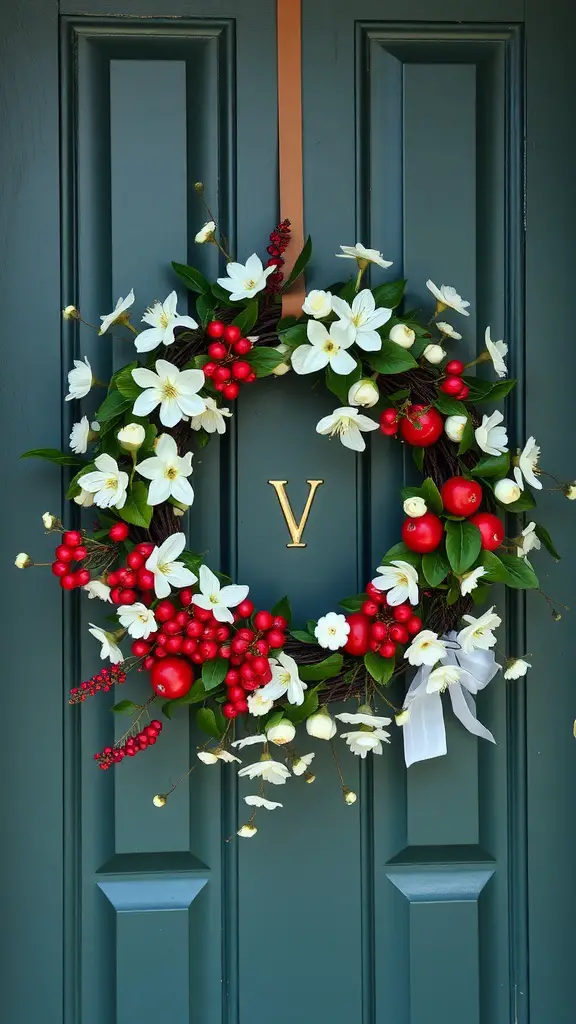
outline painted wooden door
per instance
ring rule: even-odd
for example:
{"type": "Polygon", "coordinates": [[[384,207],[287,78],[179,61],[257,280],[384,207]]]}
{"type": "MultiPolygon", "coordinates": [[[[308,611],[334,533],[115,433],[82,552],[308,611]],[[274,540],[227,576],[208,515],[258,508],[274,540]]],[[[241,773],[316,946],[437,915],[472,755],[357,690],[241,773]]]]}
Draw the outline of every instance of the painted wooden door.
{"type": "MultiPolygon", "coordinates": [[[[166,741],[118,772],[97,773],[90,757],[110,739],[114,724],[102,700],[82,709],[66,707],[66,689],[95,670],[94,649],[85,643],[84,614],[69,597],[60,602],[48,577],[9,570],[13,552],[41,544],[40,514],[61,508],[61,487],[53,468],[17,463],[20,450],[68,439],[62,386],[72,355],[87,354],[103,375],[127,355],[61,326],[60,306],[76,300],[90,321],[133,285],[139,297],[162,295],[174,284],[168,261],[198,258],[192,238],[203,217],[192,184],[202,180],[239,255],[261,250],[277,215],[275,20],[272,0],[61,0],[13,0],[1,19],[2,400],[4,661],[1,1005],[5,1024],[129,1024],[249,1024],[329,1021],[333,1024],[573,1024],[572,957],[575,935],[572,694],[569,615],[555,625],[537,596],[506,607],[508,647],[531,652],[534,668],[526,684],[495,681],[480,699],[481,716],[499,739],[492,749],[450,723],[448,757],[404,770],[399,734],[377,764],[346,763],[349,784],[361,794],[353,809],[343,806],[328,754],[318,751],[316,784],[286,794],[285,807],[250,844],[230,841],[240,817],[234,772],[198,770],[160,813],[150,797],[189,768],[197,741],[184,712],[175,718],[166,741]]],[[[526,419],[546,451],[546,467],[562,476],[570,472],[573,395],[574,138],[570,123],[576,80],[572,57],[576,11],[567,0],[303,0],[306,225],[316,241],[309,286],[337,277],[336,248],[357,239],[384,249],[396,275],[409,277],[409,305],[426,305],[425,278],[453,282],[473,303],[462,346],[474,353],[479,329],[489,322],[509,341],[515,372],[523,381],[508,420],[521,438],[526,419]]],[[[197,497],[187,528],[196,546],[266,603],[289,591],[300,616],[319,613],[361,585],[398,530],[397,488],[405,470],[394,446],[380,443],[362,460],[316,436],[313,427],[332,402],[299,379],[261,382],[240,405],[230,434],[207,450],[194,475],[197,497]],[[295,509],[304,503],[308,479],[322,478],[301,549],[291,549],[270,478],[286,479],[295,509]]],[[[552,584],[568,604],[576,557],[570,543],[571,509],[544,501],[546,520],[567,555],[552,584]]]]}

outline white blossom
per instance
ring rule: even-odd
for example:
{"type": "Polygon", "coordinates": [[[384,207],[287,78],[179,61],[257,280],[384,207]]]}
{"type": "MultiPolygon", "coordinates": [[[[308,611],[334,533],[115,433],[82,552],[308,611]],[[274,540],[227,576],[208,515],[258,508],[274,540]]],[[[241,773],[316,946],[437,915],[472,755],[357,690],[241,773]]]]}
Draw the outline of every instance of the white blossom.
{"type": "Polygon", "coordinates": [[[427,512],[427,505],[424,499],[418,496],[413,496],[404,500],[403,505],[403,510],[405,514],[411,518],[419,518],[427,512]]]}
{"type": "Polygon", "coordinates": [[[463,621],[469,623],[458,633],[457,640],[465,654],[469,654],[476,649],[487,650],[494,646],[497,641],[492,631],[500,625],[502,621],[492,606],[487,612],[477,618],[470,615],[462,615],[463,621]]]}
{"type": "Polygon", "coordinates": [[[257,778],[261,778],[266,782],[276,785],[284,784],[290,776],[290,772],[286,765],[275,761],[265,754],[264,754],[261,760],[253,764],[244,767],[238,771],[239,777],[257,778]]]}
{"type": "Polygon", "coordinates": [[[289,719],[283,718],[278,723],[267,728],[266,734],[268,740],[278,745],[281,745],[292,742],[296,733],[295,727],[289,719]]]}
{"type": "Polygon", "coordinates": [[[328,712],[325,708],[321,708],[320,710],[314,713],[307,718],[305,723],[307,732],[311,737],[327,741],[333,738],[337,730],[336,724],[328,712]]]}
{"type": "Polygon", "coordinates": [[[231,745],[238,748],[240,750],[247,746],[261,743],[266,744],[267,740],[265,733],[259,733],[257,734],[253,734],[232,742],[231,745]]]}
{"type": "Polygon", "coordinates": [[[141,424],[133,423],[129,423],[120,429],[117,434],[117,439],[121,447],[125,450],[130,452],[139,450],[146,438],[146,433],[145,429],[141,424]]]}
{"type": "Polygon", "coordinates": [[[413,566],[403,560],[392,560],[391,564],[377,567],[377,572],[382,574],[371,581],[377,589],[387,592],[387,598],[389,606],[395,606],[410,601],[412,605],[417,605],[419,600],[418,587],[418,572],[413,566]]]}
{"type": "Polygon", "coordinates": [[[521,495],[521,488],[516,482],[508,478],[502,478],[495,483],[494,494],[497,500],[504,504],[510,504],[518,500],[521,495]]]}
{"type": "Polygon", "coordinates": [[[322,319],[328,316],[332,309],[332,294],[328,291],[318,290],[314,289],[308,293],[302,306],[303,312],[315,319],[322,319]]]}
{"type": "Polygon", "coordinates": [[[528,670],[532,665],[522,658],[511,658],[507,660],[505,670],[503,674],[505,680],[514,680],[522,677],[526,675],[528,670]]]}
{"type": "Polygon", "coordinates": [[[97,598],[105,602],[111,603],[111,588],[100,580],[91,580],[81,588],[88,593],[88,598],[92,600],[97,598]]]}
{"type": "Polygon", "coordinates": [[[193,430],[198,430],[203,429],[208,433],[213,433],[224,434],[226,429],[225,417],[230,417],[234,414],[227,408],[218,406],[215,400],[211,397],[207,397],[203,399],[206,408],[200,413],[191,417],[190,421],[190,425],[193,430]]]}
{"type": "Polygon", "coordinates": [[[337,436],[344,446],[355,451],[363,452],[367,446],[361,432],[372,431],[378,429],[378,423],[363,415],[354,407],[339,407],[330,415],[322,418],[316,425],[316,431],[324,435],[337,436]]]}
{"type": "Polygon", "coordinates": [[[463,596],[467,595],[478,586],[478,582],[481,577],[485,575],[487,571],[485,567],[481,566],[463,574],[460,580],[460,587],[461,595],[463,596]]]}
{"type": "Polygon", "coordinates": [[[52,530],[56,525],[58,521],[57,517],[52,514],[47,512],[42,515],[42,521],[44,526],[46,530],[52,530]]]}
{"type": "Polygon", "coordinates": [[[490,334],[490,327],[487,327],[485,333],[485,340],[486,348],[489,354],[497,374],[501,378],[506,376],[507,368],[504,358],[508,351],[508,345],[502,340],[496,341],[492,341],[490,334]]]}
{"type": "Polygon", "coordinates": [[[363,706],[355,713],[344,712],[335,715],[334,717],[345,724],[369,726],[373,728],[383,728],[391,723],[391,718],[374,715],[370,708],[363,706]]]}
{"type": "Polygon", "coordinates": [[[195,242],[199,244],[203,244],[213,239],[216,228],[216,223],[212,220],[205,223],[201,229],[195,234],[195,242]]]}
{"type": "Polygon", "coordinates": [[[353,383],[349,389],[348,394],[348,401],[350,406],[361,407],[371,407],[378,403],[379,397],[379,390],[375,381],[370,378],[364,378],[353,383]]]}
{"type": "Polygon", "coordinates": [[[88,508],[93,506],[94,502],[94,494],[91,492],[81,488],[80,493],[75,496],[73,500],[77,504],[82,507],[88,508]]]}
{"type": "Polygon", "coordinates": [[[254,836],[258,831],[257,827],[250,823],[246,823],[240,827],[237,831],[237,836],[245,838],[250,838],[254,836]]]}
{"type": "Polygon", "coordinates": [[[87,416],[83,416],[81,420],[73,425],[70,435],[70,449],[77,454],[83,454],[87,452],[90,430],[90,424],[87,416]]]}
{"type": "Polygon", "coordinates": [[[496,456],[508,451],[508,438],[506,428],[501,425],[504,419],[503,414],[497,410],[489,416],[483,415],[482,422],[480,426],[476,428],[475,433],[476,441],[481,450],[491,455],[496,456]]]}
{"type": "Polygon", "coordinates": [[[129,319],[129,315],[126,315],[126,310],[132,306],[135,300],[133,289],[131,289],[126,298],[120,297],[117,301],[116,306],[112,313],[100,317],[101,325],[98,331],[98,335],[103,335],[112,325],[118,322],[125,322],[129,319]]]}
{"type": "Polygon", "coordinates": [[[263,699],[276,700],[286,695],[289,704],[300,705],[304,703],[304,692],[307,688],[307,684],[299,678],[298,665],[294,659],[282,651],[277,657],[268,659],[273,679],[260,689],[260,693],[263,699]]]}
{"type": "Polygon", "coordinates": [[[183,562],[177,561],[179,555],[183,552],[186,541],[185,533],[178,532],[171,535],[159,546],[155,547],[145,564],[146,568],[154,574],[154,587],[156,596],[162,599],[168,597],[172,588],[179,589],[190,586],[197,582],[197,578],[193,572],[187,568],[183,562]]]}
{"type": "Polygon", "coordinates": [[[197,322],[189,316],[179,315],[177,311],[177,291],[172,291],[163,303],[157,302],[152,306],[148,308],[142,318],[142,322],[150,325],[148,329],[144,330],[135,337],[134,341],[136,349],[139,353],[152,351],[160,345],[169,346],[174,342],[174,328],[179,327],[185,327],[191,330],[198,328],[197,322]]]}
{"type": "Polygon", "coordinates": [[[419,632],[412,640],[410,645],[405,652],[404,657],[411,665],[415,666],[428,665],[432,666],[446,657],[446,645],[445,641],[439,638],[437,633],[428,629],[419,632]]]}
{"type": "Polygon", "coordinates": [[[410,329],[405,323],[398,323],[392,327],[389,333],[389,339],[396,344],[405,349],[411,348],[415,341],[416,337],[414,330],[410,329]]]}
{"type": "Polygon", "coordinates": [[[127,473],[120,469],[116,460],[104,452],[96,458],[94,463],[95,469],[79,477],[77,483],[81,488],[94,494],[94,502],[98,507],[103,508],[115,507],[119,509],[123,508],[126,501],[129,478],[127,473]]]}
{"type": "Polygon", "coordinates": [[[533,550],[539,550],[541,547],[541,543],[536,533],[536,524],[532,520],[522,532],[518,540],[517,553],[518,557],[526,558],[529,552],[533,550]]]}
{"type": "Polygon", "coordinates": [[[440,332],[454,340],[461,340],[462,335],[455,330],[452,325],[446,322],[441,322],[437,321],[436,326],[440,332]]]}
{"type": "Polygon", "coordinates": [[[537,475],[539,471],[537,467],[541,452],[540,446],[536,444],[535,438],[531,435],[528,439],[523,449],[518,455],[518,464],[514,468],[514,477],[519,487],[523,490],[525,481],[536,489],[542,489],[542,484],[537,475]]]}
{"type": "Polygon", "coordinates": [[[432,343],[432,344],[427,345],[423,352],[423,356],[431,365],[436,365],[442,362],[446,355],[446,351],[440,345],[432,343]]]}
{"type": "Polygon", "coordinates": [[[229,262],[226,268],[228,276],[224,278],[218,278],[217,282],[221,287],[230,292],[230,300],[236,301],[254,297],[260,291],[265,288],[267,277],[277,269],[274,265],[264,268],[260,259],[256,254],[252,254],[244,265],[234,262],[229,262]]]}
{"type": "Polygon", "coordinates": [[[188,451],[183,457],[179,456],[176,442],[170,434],[160,434],[154,446],[154,456],[148,458],[137,464],[136,471],[150,481],[147,500],[149,505],[153,506],[165,502],[171,497],[189,507],[194,502],[194,492],[187,478],[192,474],[192,453],[188,451]]]}
{"type": "Polygon", "coordinates": [[[90,392],[93,380],[91,365],[85,356],[83,361],[74,359],[74,368],[68,372],[68,380],[69,392],[65,397],[65,401],[84,398],[90,392]]]}
{"type": "Polygon", "coordinates": [[[376,754],[382,754],[382,746],[381,741],[388,743],[390,742],[390,734],[386,731],[382,729],[362,729],[355,731],[350,731],[346,733],[341,733],[341,738],[345,740],[352,753],[364,759],[370,751],[376,754]]]}
{"type": "Polygon", "coordinates": [[[271,801],[258,795],[248,795],[243,798],[247,805],[256,807],[260,809],[265,809],[271,811],[275,809],[283,807],[282,803],[271,801]]]}
{"type": "Polygon", "coordinates": [[[118,618],[122,626],[127,629],[129,635],[136,639],[146,639],[153,633],[157,631],[157,623],[152,609],[140,602],[136,602],[131,605],[122,605],[117,608],[117,612],[118,618]]]}
{"type": "Polygon", "coordinates": [[[346,644],[350,630],[350,626],[343,614],[333,612],[329,612],[318,620],[317,624],[314,630],[314,634],[320,646],[326,649],[335,651],[342,647],[346,644]]]}
{"type": "Polygon", "coordinates": [[[437,300],[437,312],[441,312],[445,308],[451,308],[465,316],[470,316],[467,307],[471,304],[463,299],[452,286],[441,285],[439,289],[430,279],[425,284],[437,300]]]}
{"type": "Polygon", "coordinates": [[[115,641],[114,635],[89,622],[89,632],[101,643],[100,658],[104,660],[108,658],[112,664],[118,664],[124,662],[124,657],[121,650],[115,641]]]}
{"type": "Polygon", "coordinates": [[[351,258],[356,260],[361,267],[365,266],[369,263],[373,263],[384,269],[391,267],[393,262],[385,260],[382,253],[375,249],[364,247],[361,243],[357,242],[355,246],[340,246],[342,252],[335,255],[339,258],[351,258]]]}
{"type": "Polygon", "coordinates": [[[292,762],[292,771],[295,776],[301,776],[306,772],[315,756],[315,753],[311,753],[305,754],[298,757],[292,762]]]}
{"type": "Polygon", "coordinates": [[[461,669],[453,665],[448,665],[444,666],[439,666],[432,670],[428,678],[426,686],[426,693],[432,693],[443,692],[447,687],[456,683],[460,680],[461,674],[461,669]]]}
{"type": "Polygon", "coordinates": [[[323,369],[329,365],[334,372],[339,375],[347,375],[355,369],[357,363],[346,350],[352,345],[353,339],[349,338],[346,330],[339,323],[332,323],[328,330],[324,324],[310,319],[307,323],[307,335],[309,343],[298,346],[292,353],[291,360],[293,368],[297,374],[304,375],[323,369]]]}
{"type": "Polygon", "coordinates": [[[179,370],[174,364],[159,358],[155,363],[156,372],[144,367],[138,367],[132,370],[132,376],[138,386],[144,389],[135,401],[133,412],[135,416],[147,417],[156,407],[160,406],[159,417],[162,424],[167,427],[173,427],[184,417],[194,416],[203,412],[205,408],[205,400],[198,395],[205,382],[205,376],[202,370],[195,369],[179,370]]]}
{"type": "Polygon", "coordinates": [[[222,587],[216,575],[205,565],[201,565],[199,571],[199,583],[200,593],[192,595],[192,603],[203,609],[211,611],[217,621],[222,622],[233,622],[233,615],[230,609],[235,607],[248,597],[249,587],[245,585],[229,585],[222,587]]]}
{"type": "Polygon", "coordinates": [[[250,714],[256,717],[262,716],[268,713],[273,707],[273,700],[262,694],[262,687],[249,694],[247,700],[249,711],[250,714]]]}
{"type": "Polygon", "coordinates": [[[16,557],[14,562],[15,566],[21,569],[25,568],[30,567],[34,564],[33,560],[30,555],[24,552],[20,552],[16,557]]]}
{"type": "Polygon", "coordinates": [[[377,331],[392,317],[392,310],[384,307],[376,308],[374,296],[370,289],[366,288],[360,291],[354,298],[351,305],[343,299],[336,296],[332,297],[332,308],[339,318],[337,325],[341,330],[345,330],[350,343],[354,342],[365,351],[380,351],[383,341],[377,331]]]}
{"type": "Polygon", "coordinates": [[[462,439],[467,420],[466,416],[454,415],[449,415],[444,422],[444,430],[449,439],[455,442],[460,442],[462,439]]]}

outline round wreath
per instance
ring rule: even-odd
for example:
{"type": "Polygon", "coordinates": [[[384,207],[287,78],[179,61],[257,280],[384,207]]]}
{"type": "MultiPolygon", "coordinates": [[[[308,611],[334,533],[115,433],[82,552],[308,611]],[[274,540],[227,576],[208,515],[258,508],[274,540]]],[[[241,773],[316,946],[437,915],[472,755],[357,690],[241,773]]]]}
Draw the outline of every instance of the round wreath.
{"type": "MultiPolygon", "coordinates": [[[[98,508],[96,527],[65,529],[57,516],[43,515],[46,530],[61,534],[51,569],[65,591],[78,589],[115,607],[117,629],[89,625],[109,665],[70,691],[70,705],[123,684],[130,669],[148,672],[153,693],[142,705],[123,699],[111,709],[131,717],[122,739],[94,755],[103,770],[155,744],[163,727],[155,706],[169,719],[179,705],[195,705],[197,724],[212,738],[197,751],[203,763],[236,762],[243,746],[262,743],[261,759],[239,769],[239,775],[261,780],[259,792],[244,798],[254,813],[238,834],[254,835],[256,809],[282,806],[265,796],[264,783],[283,784],[292,774],[312,781],[312,753],[299,754],[292,743],[302,722],[308,736],[331,742],[337,731],[335,717],[350,727],[340,734],[354,755],[381,754],[392,712],[404,732],[406,763],[445,753],[440,694],[448,689],[456,715],[474,734],[494,739],[476,717],[473,697],[496,673],[494,629],[502,622],[494,607],[473,616],[474,605],[490,602],[493,583],[517,589],[540,588],[528,554],[542,545],[559,558],[545,527],[531,521],[505,532],[502,513],[521,515],[535,506],[533,491],[542,488],[539,447],[532,436],[512,457],[501,411],[480,415],[475,405],[504,399],[516,382],[506,377],[506,344],[485,333],[485,351],[471,364],[448,356],[444,346],[462,337],[452,325],[438,317],[446,312],[467,316],[469,304],[451,287],[425,282],[437,301],[433,319],[421,325],[418,311],[400,313],[405,281],[391,281],[370,288],[365,279],[370,267],[391,267],[378,250],[344,245],[338,256],[356,263],[352,280],[307,294],[300,317],[281,317],[281,298],[307,266],[312,251],[309,239],[285,282],[282,271],[291,226],[285,220],[270,234],[266,266],[255,253],[243,264],[232,262],[213,219],[196,235],[196,242],[216,244],[226,258],[226,274],[213,283],[192,267],[173,263],[176,274],[197,297],[194,318],[178,314],[176,292],[145,310],[141,332],[132,325],[133,290],[101,322],[97,334],[132,331],[137,358],[114,374],[92,421],[84,414],[70,432],[70,453],[43,448],[24,453],[76,468],[67,495],[77,506],[98,508]],[[186,547],[178,519],[192,502],[192,449],[225,432],[230,407],[243,387],[273,373],[280,377],[290,369],[300,375],[321,372],[340,405],[316,427],[358,453],[365,450],[364,434],[376,430],[409,446],[424,481],[403,491],[402,539],[385,556],[363,593],[342,600],[343,614],[331,611],[300,629],[293,628],[288,598],[269,609],[255,610],[246,586],[233,584],[186,547]],[[418,670],[398,708],[383,688],[413,666],[418,670]],[[468,375],[474,364],[491,363],[496,381],[468,375]],[[357,708],[331,715],[330,705],[353,700],[357,708]],[[237,718],[252,724],[244,738],[234,739],[237,718]],[[119,643],[131,639],[131,657],[125,657],[119,643]]],[[[73,361],[66,401],[83,401],[98,383],[87,359],[73,361]]],[[[530,667],[524,655],[507,658],[504,679],[517,679],[530,667]]],[[[576,484],[553,480],[553,488],[575,499],[576,484]]],[[[62,311],[66,322],[85,323],[75,305],[62,311]]],[[[353,803],[357,796],[345,786],[334,747],[345,802],[353,803]]],[[[35,564],[24,552],[15,561],[20,568],[35,564]]],[[[153,802],[162,807],[169,794],[161,792],[153,802]]]]}

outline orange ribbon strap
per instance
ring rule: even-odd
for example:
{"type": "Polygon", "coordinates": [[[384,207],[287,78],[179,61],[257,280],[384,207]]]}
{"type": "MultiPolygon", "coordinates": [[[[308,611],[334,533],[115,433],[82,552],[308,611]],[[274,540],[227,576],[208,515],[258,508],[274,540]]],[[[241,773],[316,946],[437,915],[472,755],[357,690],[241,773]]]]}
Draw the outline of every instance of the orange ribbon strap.
{"type": "MultiPolygon", "coordinates": [[[[291,240],[287,252],[284,273],[288,277],[304,244],[303,167],[302,150],[302,87],[301,0],[277,0],[278,100],[280,218],[291,220],[291,240]]],[[[305,296],[305,278],[301,275],[282,299],[282,314],[299,316],[305,296]]]]}

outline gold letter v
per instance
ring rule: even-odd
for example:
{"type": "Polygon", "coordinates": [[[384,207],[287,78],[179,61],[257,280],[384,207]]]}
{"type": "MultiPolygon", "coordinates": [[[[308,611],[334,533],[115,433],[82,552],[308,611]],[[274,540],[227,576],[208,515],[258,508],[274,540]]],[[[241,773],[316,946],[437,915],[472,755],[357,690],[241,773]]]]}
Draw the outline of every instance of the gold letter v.
{"type": "Polygon", "coordinates": [[[288,528],[291,538],[291,542],[287,544],[287,547],[303,548],[307,545],[301,540],[317,489],[324,481],[322,480],[307,480],[309,487],[309,494],[299,523],[296,522],[290,503],[285,490],[285,485],[289,482],[286,480],[269,480],[268,482],[275,490],[288,528]]]}

